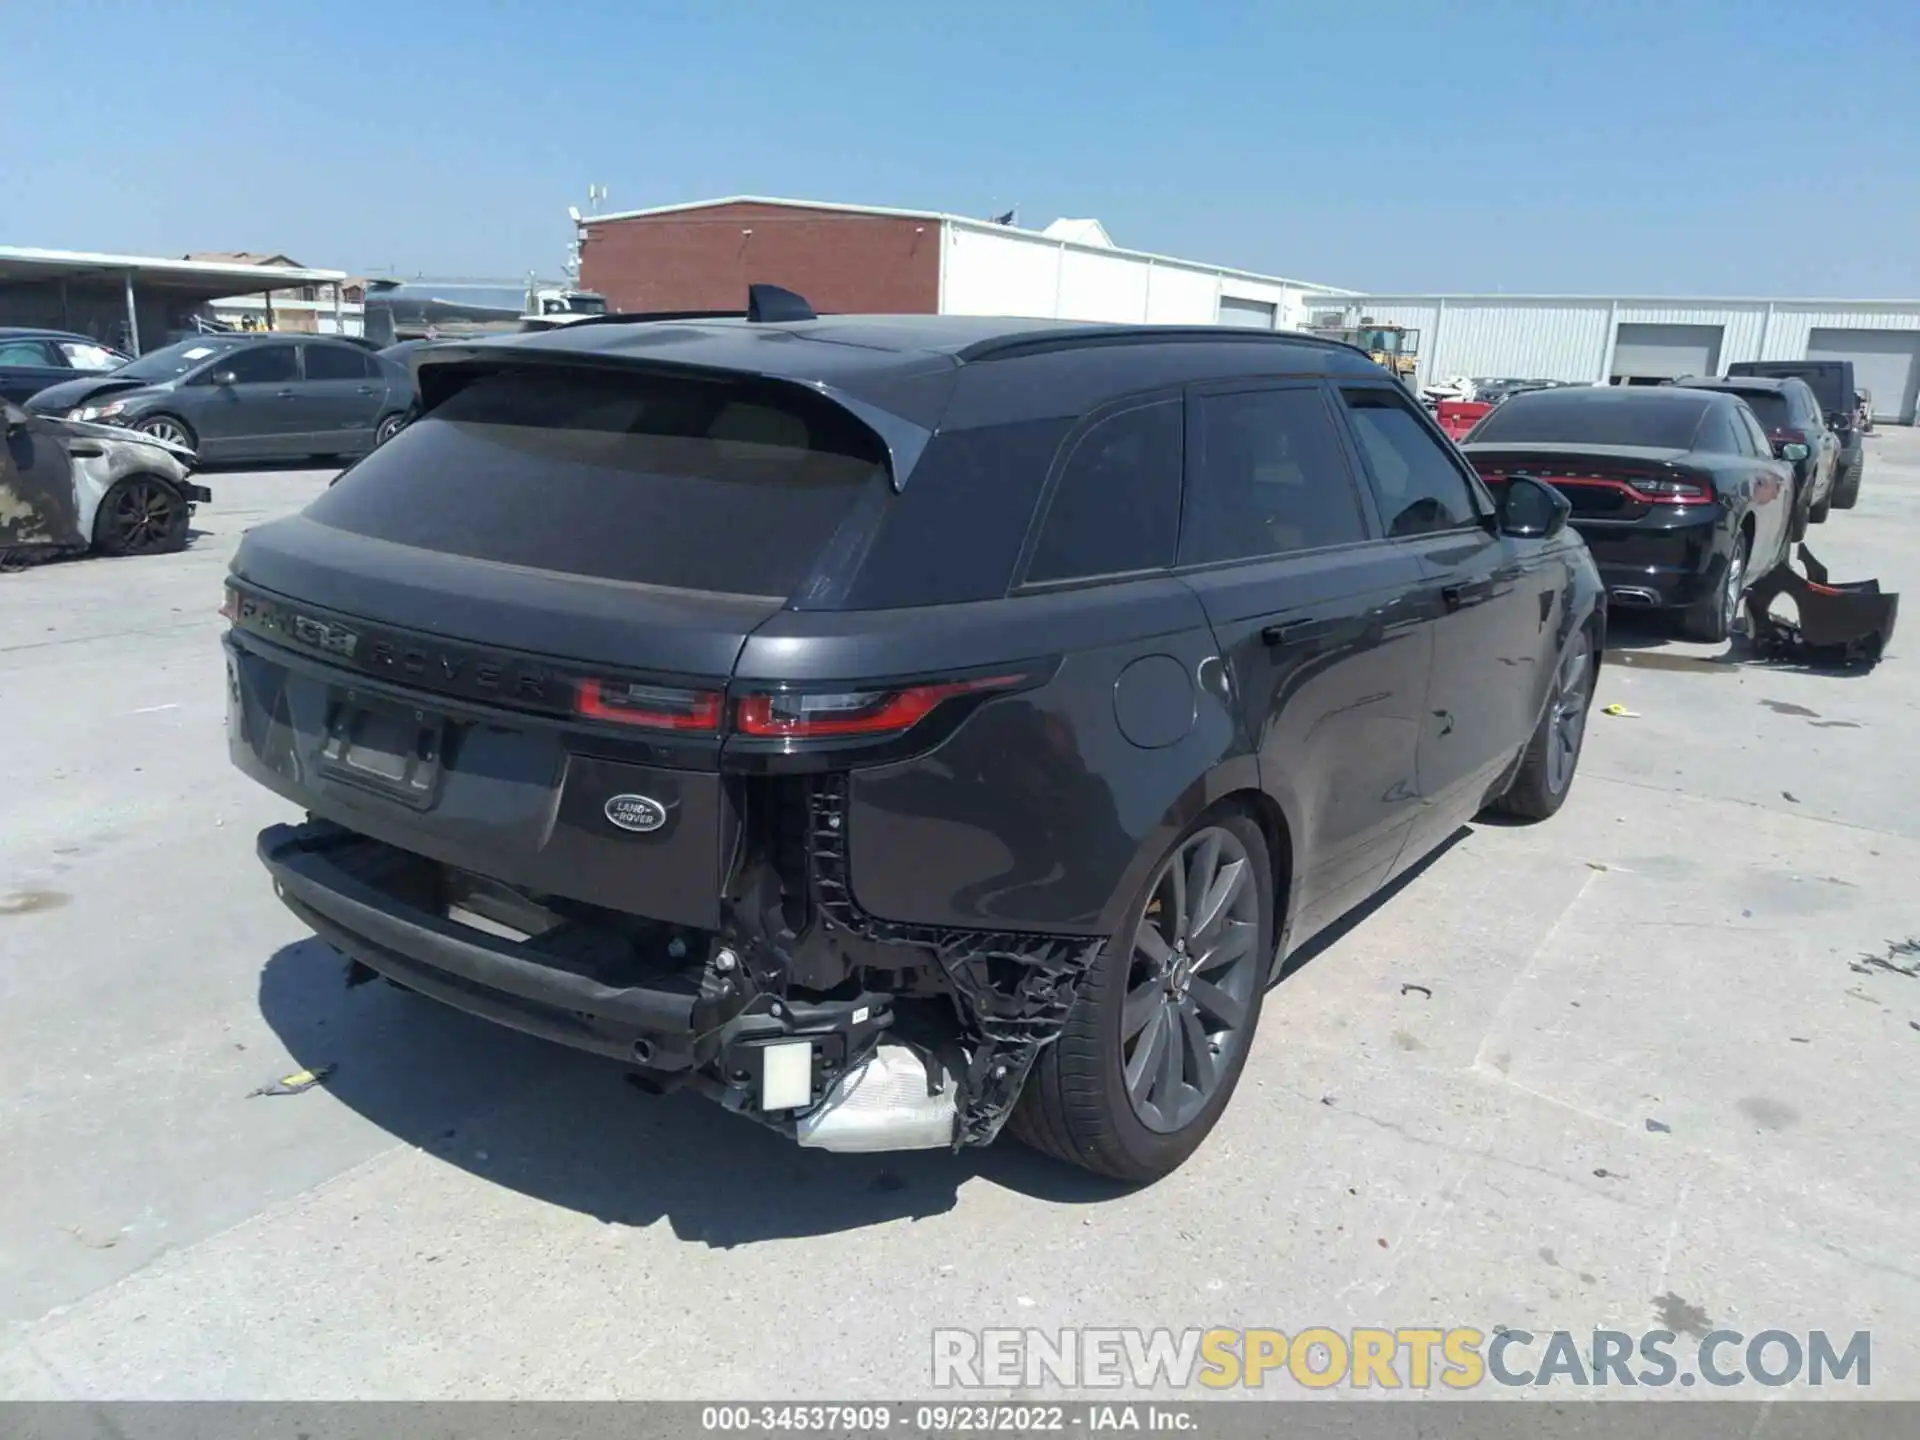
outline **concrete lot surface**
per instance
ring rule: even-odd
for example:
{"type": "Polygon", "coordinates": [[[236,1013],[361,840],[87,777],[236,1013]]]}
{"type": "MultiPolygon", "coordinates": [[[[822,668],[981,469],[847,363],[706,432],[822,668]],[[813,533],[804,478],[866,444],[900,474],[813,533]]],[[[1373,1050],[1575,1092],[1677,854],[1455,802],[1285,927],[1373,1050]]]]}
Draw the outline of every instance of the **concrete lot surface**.
{"type": "MultiPolygon", "coordinates": [[[[0,1394],[12,1397],[874,1397],[928,1392],[934,1327],[1405,1327],[1872,1332],[1872,1398],[1919,1398],[1920,979],[1890,945],[1920,932],[1917,611],[1878,670],[1851,678],[1724,663],[1644,626],[1618,633],[1597,697],[1637,713],[1594,717],[1576,791],[1558,819],[1534,828],[1479,825],[1317,952],[1270,997],[1250,1068],[1219,1131],[1183,1171],[1146,1191],[1120,1192],[1005,1143],[981,1154],[839,1157],[803,1151],[690,1097],[640,1098],[609,1065],[497,1029],[381,984],[343,989],[340,964],[274,900],[251,851],[255,831],[290,812],[227,767],[216,607],[225,563],[246,527],[304,503],[324,473],[219,473],[188,553],[144,561],[83,560],[0,578],[0,1394]],[[337,1065],[325,1085],[291,1097],[248,1097],[290,1070],[337,1065]]],[[[1892,429],[1870,438],[1863,501],[1812,534],[1832,573],[1920,593],[1920,434],[1892,429]]]]}

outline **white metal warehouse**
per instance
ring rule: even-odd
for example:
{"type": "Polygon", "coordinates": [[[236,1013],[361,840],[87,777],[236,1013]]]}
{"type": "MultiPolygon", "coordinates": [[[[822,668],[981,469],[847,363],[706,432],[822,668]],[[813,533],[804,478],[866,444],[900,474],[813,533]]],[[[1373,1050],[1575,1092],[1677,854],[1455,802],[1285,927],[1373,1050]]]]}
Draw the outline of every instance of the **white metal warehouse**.
{"type": "Polygon", "coordinates": [[[1454,375],[1522,377],[1601,383],[1719,374],[1736,361],[1829,358],[1853,361],[1857,386],[1872,393],[1876,418],[1912,424],[1920,391],[1920,301],[1781,299],[1689,299],[1634,297],[1473,295],[1326,295],[1306,296],[1307,320],[1336,316],[1351,324],[1365,318],[1420,330],[1418,380],[1426,384],[1454,375]]]}

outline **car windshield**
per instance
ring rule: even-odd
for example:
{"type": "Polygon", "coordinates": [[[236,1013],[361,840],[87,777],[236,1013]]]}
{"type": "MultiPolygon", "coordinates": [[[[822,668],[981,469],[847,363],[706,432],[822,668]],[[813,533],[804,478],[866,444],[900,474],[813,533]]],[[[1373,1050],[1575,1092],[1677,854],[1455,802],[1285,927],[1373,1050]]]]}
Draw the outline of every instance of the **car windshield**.
{"type": "Polygon", "coordinates": [[[155,382],[177,378],[197,368],[214,356],[231,347],[235,342],[196,337],[151,352],[136,359],[115,372],[117,377],[155,382]]]}
{"type": "Polygon", "coordinates": [[[1671,390],[1635,392],[1630,389],[1589,388],[1527,391],[1513,395],[1484,421],[1473,435],[1473,442],[1613,445],[1657,449],[1689,449],[1708,400],[1671,390]]]}

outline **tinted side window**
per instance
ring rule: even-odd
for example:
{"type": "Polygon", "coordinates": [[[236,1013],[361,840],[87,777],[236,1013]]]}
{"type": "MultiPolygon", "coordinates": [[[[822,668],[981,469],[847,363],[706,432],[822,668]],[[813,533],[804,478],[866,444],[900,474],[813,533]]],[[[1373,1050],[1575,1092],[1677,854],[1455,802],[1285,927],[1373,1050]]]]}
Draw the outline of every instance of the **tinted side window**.
{"type": "Polygon", "coordinates": [[[1077,440],[1056,484],[1026,578],[1033,582],[1111,575],[1162,568],[1172,563],[1179,524],[1184,437],[1182,402],[1170,399],[1119,412],[1095,423],[1077,440]]]}
{"type": "Polygon", "coordinates": [[[1772,456],[1772,445],[1765,430],[1750,409],[1738,412],[1738,418],[1749,442],[1750,453],[1762,457],[1772,456]]]}
{"type": "Polygon", "coordinates": [[[1477,514],[1469,485],[1443,448],[1396,395],[1380,389],[1342,391],[1383,520],[1391,536],[1404,537],[1457,528],[1475,522],[1477,514]]]}
{"type": "Polygon", "coordinates": [[[360,351],[344,345],[309,344],[305,348],[306,378],[310,380],[356,380],[366,378],[371,371],[371,358],[360,351]]]}
{"type": "Polygon", "coordinates": [[[1197,472],[1189,477],[1180,547],[1182,565],[1279,555],[1367,539],[1358,497],[1323,394],[1318,387],[1296,387],[1207,395],[1196,401],[1197,472]]]}
{"type": "Polygon", "coordinates": [[[238,350],[212,367],[216,371],[231,371],[235,384],[291,382],[297,376],[296,359],[293,347],[289,345],[269,345],[238,350]]]}
{"type": "Polygon", "coordinates": [[[12,340],[0,342],[0,365],[30,368],[56,368],[62,365],[49,344],[38,340],[12,340]]]}

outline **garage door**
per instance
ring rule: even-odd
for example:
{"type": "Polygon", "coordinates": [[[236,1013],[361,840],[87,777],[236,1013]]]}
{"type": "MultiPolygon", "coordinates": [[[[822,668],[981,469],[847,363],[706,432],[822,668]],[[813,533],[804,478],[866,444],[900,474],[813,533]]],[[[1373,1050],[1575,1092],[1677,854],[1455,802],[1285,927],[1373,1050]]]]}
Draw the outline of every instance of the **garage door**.
{"type": "Polygon", "coordinates": [[[1219,301],[1219,324],[1226,325],[1271,330],[1276,327],[1276,305],[1269,303],[1222,296],[1219,301]]]}
{"type": "Polygon", "coordinates": [[[1717,374],[1723,327],[1715,326],[1619,323],[1609,377],[1616,383],[1629,379],[1667,379],[1683,376],[1709,376],[1717,374]]]}
{"type": "Polygon", "coordinates": [[[1817,328],[1810,332],[1807,358],[1852,361],[1856,386],[1872,393],[1876,419],[1911,424],[1915,417],[1916,391],[1920,389],[1920,331],[1868,330],[1817,328]]]}

